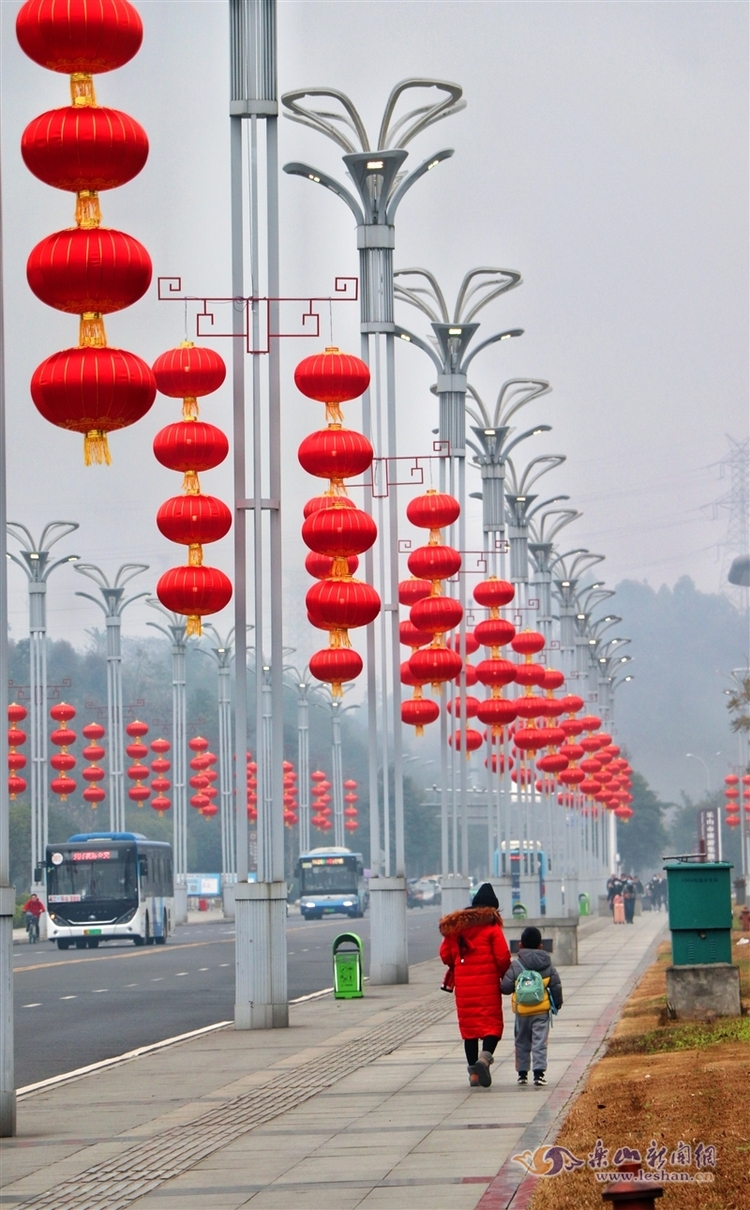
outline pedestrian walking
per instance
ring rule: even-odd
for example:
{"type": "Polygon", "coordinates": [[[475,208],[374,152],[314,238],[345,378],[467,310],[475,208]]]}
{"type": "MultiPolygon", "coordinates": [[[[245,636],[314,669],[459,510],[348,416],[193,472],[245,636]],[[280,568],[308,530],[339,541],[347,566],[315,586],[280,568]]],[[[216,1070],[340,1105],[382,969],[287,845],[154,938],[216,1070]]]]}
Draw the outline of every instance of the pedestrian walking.
{"type": "Polygon", "coordinates": [[[624,913],[624,921],[628,924],[633,924],[636,901],[636,885],[632,879],[627,879],[624,885],[622,894],[624,913]]]}
{"type": "Polygon", "coordinates": [[[484,883],[477,892],[470,907],[451,913],[440,920],[439,926],[443,939],[440,949],[441,960],[449,968],[442,987],[449,991],[451,982],[455,992],[458,1023],[466,1054],[470,1086],[491,1086],[490,1068],[496,1047],[503,1033],[501,981],[510,965],[510,953],[503,931],[498,900],[490,883],[484,883]]]}
{"type": "Polygon", "coordinates": [[[560,977],[543,945],[541,933],[537,927],[528,926],[521,935],[519,951],[502,980],[502,993],[512,995],[511,1005],[515,1016],[515,1056],[518,1085],[527,1085],[529,1070],[533,1071],[534,1086],[543,1087],[546,1083],[550,1014],[558,1012],[564,1002],[560,977]]]}
{"type": "Polygon", "coordinates": [[[624,924],[625,922],[624,899],[623,894],[618,892],[614,897],[613,902],[613,924],[624,924]]]}

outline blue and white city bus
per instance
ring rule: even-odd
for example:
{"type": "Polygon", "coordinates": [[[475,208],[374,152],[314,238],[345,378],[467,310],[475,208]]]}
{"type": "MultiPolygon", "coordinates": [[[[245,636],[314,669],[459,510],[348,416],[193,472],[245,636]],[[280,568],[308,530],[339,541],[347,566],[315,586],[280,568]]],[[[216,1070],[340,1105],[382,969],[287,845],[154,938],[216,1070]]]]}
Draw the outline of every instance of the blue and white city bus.
{"type": "Polygon", "coordinates": [[[369,898],[365,879],[362,855],[343,847],[325,848],[316,848],[300,855],[295,870],[300,889],[300,911],[305,919],[321,919],[323,915],[338,913],[354,918],[363,917],[369,898]]]}
{"type": "Polygon", "coordinates": [[[59,949],[96,947],[103,941],[129,939],[136,945],[165,944],[172,927],[174,907],[172,848],[168,843],[151,841],[141,834],[126,832],[98,832],[73,835],[67,842],[47,845],[46,870],[48,939],[56,941],[59,949]]]}

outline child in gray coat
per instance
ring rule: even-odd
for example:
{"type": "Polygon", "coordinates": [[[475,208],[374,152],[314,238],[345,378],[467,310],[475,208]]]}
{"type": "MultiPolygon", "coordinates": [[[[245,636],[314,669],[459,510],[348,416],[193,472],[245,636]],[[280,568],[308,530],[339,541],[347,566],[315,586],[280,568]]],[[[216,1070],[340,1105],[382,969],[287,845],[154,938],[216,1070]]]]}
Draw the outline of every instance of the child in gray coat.
{"type": "Polygon", "coordinates": [[[534,1086],[546,1085],[547,1050],[551,1010],[558,1011],[564,1002],[560,977],[548,954],[543,948],[541,933],[535,926],[529,926],[522,933],[518,954],[503,978],[501,986],[502,993],[512,995],[512,1008],[515,1015],[515,1053],[518,1085],[527,1085],[529,1069],[533,1070],[534,1086]],[[537,972],[538,977],[528,977],[523,972],[537,972]]]}

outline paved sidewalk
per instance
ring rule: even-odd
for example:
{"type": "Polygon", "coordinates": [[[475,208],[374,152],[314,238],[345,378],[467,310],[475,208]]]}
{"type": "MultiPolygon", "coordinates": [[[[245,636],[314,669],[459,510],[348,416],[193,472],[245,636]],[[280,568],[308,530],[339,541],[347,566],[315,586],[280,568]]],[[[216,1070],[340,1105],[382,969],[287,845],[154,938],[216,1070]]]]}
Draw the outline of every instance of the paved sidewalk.
{"type": "Polygon", "coordinates": [[[552,1030],[548,1089],[516,1088],[512,1052],[512,1019],[506,1015],[506,1036],[498,1048],[491,1090],[469,1090],[452,998],[438,991],[442,968],[436,960],[412,968],[409,986],[367,989],[364,1001],[337,1002],[327,997],[292,1006],[289,1030],[269,1032],[218,1031],[19,1099],[19,1136],[3,1144],[1,1205],[34,1210],[228,1210],[249,1204],[256,1210],[349,1210],[359,1206],[384,1210],[499,1210],[523,1205],[522,1168],[509,1157],[542,1143],[554,1129],[623,999],[666,926],[666,915],[644,914],[630,928],[595,919],[581,925],[580,966],[561,969],[566,1003],[552,1030]]]}

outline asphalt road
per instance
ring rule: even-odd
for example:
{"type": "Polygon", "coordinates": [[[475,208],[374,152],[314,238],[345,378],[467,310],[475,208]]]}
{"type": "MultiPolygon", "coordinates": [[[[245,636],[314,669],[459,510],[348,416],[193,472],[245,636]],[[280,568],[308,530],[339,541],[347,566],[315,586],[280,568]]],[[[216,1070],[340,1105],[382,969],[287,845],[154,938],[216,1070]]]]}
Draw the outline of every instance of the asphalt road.
{"type": "MultiPolygon", "coordinates": [[[[133,1049],[233,1017],[234,993],[234,929],[231,922],[179,926],[165,947],[135,948],[127,943],[106,943],[95,951],[60,951],[50,943],[14,945],[16,1084],[21,1087],[133,1049]]],[[[349,923],[343,917],[308,923],[295,913],[287,919],[290,1000],[332,985],[331,945],[335,936],[351,927],[364,941],[366,968],[369,961],[369,918],[349,923]]],[[[410,963],[420,962],[437,954],[439,908],[412,909],[407,913],[410,963]]]]}

